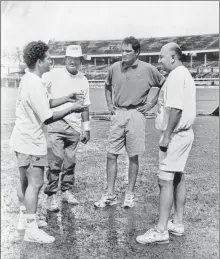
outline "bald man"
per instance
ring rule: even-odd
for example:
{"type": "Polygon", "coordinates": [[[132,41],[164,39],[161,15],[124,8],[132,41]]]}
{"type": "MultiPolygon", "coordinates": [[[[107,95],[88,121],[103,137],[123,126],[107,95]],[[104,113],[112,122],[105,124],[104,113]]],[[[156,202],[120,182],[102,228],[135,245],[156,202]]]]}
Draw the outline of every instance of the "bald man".
{"type": "Polygon", "coordinates": [[[177,236],[184,236],[184,231],[183,218],[186,194],[184,170],[192,145],[194,138],[192,127],[196,117],[196,89],[194,81],[190,73],[182,64],[182,52],[179,46],[175,43],[168,43],[162,47],[159,60],[166,71],[169,73],[166,81],[160,91],[158,102],[158,109],[155,123],[157,129],[161,131],[161,137],[159,143],[159,160],[158,181],[160,190],[159,199],[159,220],[156,226],[148,231],[143,235],[136,237],[137,242],[144,244],[151,243],[169,243],[169,232],[177,236]],[[168,221],[170,212],[174,202],[174,216],[173,220],[168,221]]]}

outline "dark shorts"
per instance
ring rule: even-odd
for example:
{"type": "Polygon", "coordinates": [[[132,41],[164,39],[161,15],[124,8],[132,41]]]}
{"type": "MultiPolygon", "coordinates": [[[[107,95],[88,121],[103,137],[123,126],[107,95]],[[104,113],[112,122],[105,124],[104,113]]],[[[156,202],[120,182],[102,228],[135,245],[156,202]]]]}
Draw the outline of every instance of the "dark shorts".
{"type": "Polygon", "coordinates": [[[47,155],[41,156],[37,156],[24,154],[17,152],[15,152],[17,159],[18,163],[18,167],[22,167],[29,166],[29,165],[43,167],[48,166],[48,164],[47,155]]]}

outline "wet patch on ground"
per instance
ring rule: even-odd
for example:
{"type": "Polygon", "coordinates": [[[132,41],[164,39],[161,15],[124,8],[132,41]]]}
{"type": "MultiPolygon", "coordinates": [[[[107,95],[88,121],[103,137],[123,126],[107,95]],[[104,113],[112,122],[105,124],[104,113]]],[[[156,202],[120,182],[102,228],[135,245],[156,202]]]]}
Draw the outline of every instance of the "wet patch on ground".
{"type": "Polygon", "coordinates": [[[195,259],[214,259],[218,258],[218,182],[218,145],[219,141],[218,130],[218,117],[198,117],[194,127],[195,131],[195,142],[186,168],[187,176],[187,199],[185,215],[186,234],[182,237],[177,237],[170,235],[170,243],[165,245],[141,245],[136,242],[137,235],[142,234],[148,229],[155,225],[158,219],[158,197],[159,191],[157,183],[158,145],[159,134],[155,131],[154,120],[147,120],[146,143],[146,151],[140,158],[140,170],[136,187],[136,207],[129,209],[122,208],[127,181],[128,160],[125,153],[118,158],[118,176],[116,182],[116,192],[119,203],[111,207],[97,209],[92,206],[105,190],[106,186],[106,146],[108,134],[109,121],[101,121],[91,120],[92,133],[91,140],[87,145],[80,145],[77,156],[76,177],[74,192],[80,203],[76,206],[69,205],[60,201],[60,211],[56,213],[46,211],[46,197],[41,190],[39,204],[39,215],[49,223],[45,230],[56,238],[53,244],[44,245],[22,241],[22,233],[18,234],[16,230],[16,223],[19,209],[16,194],[16,186],[18,175],[14,154],[8,149],[8,142],[13,125],[5,125],[1,132],[2,142],[2,202],[1,206],[2,210],[1,226],[2,232],[2,258],[7,259],[112,259],[151,259],[155,258],[168,259],[195,259]]]}

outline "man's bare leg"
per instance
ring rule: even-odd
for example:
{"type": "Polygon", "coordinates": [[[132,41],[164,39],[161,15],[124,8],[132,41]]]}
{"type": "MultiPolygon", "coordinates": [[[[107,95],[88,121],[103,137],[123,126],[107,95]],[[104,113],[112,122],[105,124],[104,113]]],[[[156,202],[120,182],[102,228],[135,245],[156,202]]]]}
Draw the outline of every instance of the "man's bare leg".
{"type": "Polygon", "coordinates": [[[25,229],[26,225],[25,215],[26,211],[25,200],[25,194],[27,187],[28,183],[27,174],[26,176],[28,166],[24,166],[26,167],[19,167],[19,170],[20,176],[19,180],[17,184],[17,194],[19,202],[19,217],[18,221],[17,228],[18,231],[22,231],[25,229]]]}
{"type": "Polygon", "coordinates": [[[128,191],[133,193],[134,189],[136,182],[137,177],[139,168],[139,164],[138,155],[137,156],[129,157],[129,175],[128,180],[129,178],[128,187],[128,191]]]}
{"type": "Polygon", "coordinates": [[[25,200],[27,215],[26,213],[27,224],[26,231],[25,229],[24,241],[43,243],[51,243],[56,239],[45,232],[43,230],[39,230],[38,227],[36,219],[36,214],[38,202],[38,197],[41,187],[42,189],[44,178],[44,167],[33,166],[32,169],[27,171],[28,185],[28,186],[25,193],[25,200]]]}
{"type": "Polygon", "coordinates": [[[25,193],[25,202],[26,206],[27,214],[36,214],[38,202],[38,197],[41,187],[42,189],[44,178],[44,167],[38,167],[34,166],[33,169],[34,170],[27,171],[28,185],[28,186],[25,193]]]}
{"type": "Polygon", "coordinates": [[[17,186],[17,194],[19,202],[19,205],[24,207],[25,205],[25,194],[28,184],[27,174],[26,176],[28,166],[24,167],[19,167],[19,169],[20,176],[17,186]]]}
{"type": "Polygon", "coordinates": [[[173,223],[176,224],[183,224],[183,218],[185,205],[186,199],[186,190],[185,181],[185,177],[183,173],[175,173],[174,182],[173,181],[174,189],[174,210],[175,208],[174,214],[174,218],[173,223]]]}
{"type": "Polygon", "coordinates": [[[108,194],[112,195],[114,194],[114,190],[115,182],[117,174],[117,161],[118,155],[109,153],[107,153],[107,188],[108,194]]]}
{"type": "Polygon", "coordinates": [[[159,220],[157,225],[157,229],[162,232],[167,229],[167,225],[171,210],[173,202],[173,180],[163,180],[159,178],[159,185],[160,189],[159,200],[159,220]]]}

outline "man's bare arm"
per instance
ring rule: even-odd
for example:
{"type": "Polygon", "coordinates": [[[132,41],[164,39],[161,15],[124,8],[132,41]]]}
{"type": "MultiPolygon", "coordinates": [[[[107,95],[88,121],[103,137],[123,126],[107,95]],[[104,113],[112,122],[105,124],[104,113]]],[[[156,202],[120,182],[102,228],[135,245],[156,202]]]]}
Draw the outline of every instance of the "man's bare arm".
{"type": "Polygon", "coordinates": [[[65,96],[60,98],[54,99],[50,99],[50,106],[51,108],[55,108],[55,107],[59,106],[68,102],[68,96],[65,96]]]}
{"type": "Polygon", "coordinates": [[[60,119],[64,118],[65,116],[74,112],[83,112],[86,108],[87,110],[88,106],[84,106],[84,105],[78,103],[74,103],[73,105],[72,103],[72,106],[61,111],[59,111],[53,112],[53,116],[50,118],[49,118],[45,121],[44,122],[45,125],[47,125],[60,119]]]}
{"type": "Polygon", "coordinates": [[[105,94],[107,105],[109,110],[112,115],[116,113],[115,112],[114,106],[112,100],[112,86],[110,85],[105,84],[105,94]]]}
{"type": "Polygon", "coordinates": [[[60,98],[54,99],[50,99],[50,106],[51,108],[55,108],[55,107],[59,106],[68,102],[73,102],[80,101],[80,97],[84,95],[82,94],[76,93],[72,93],[66,96],[64,96],[60,98]]]}
{"type": "Polygon", "coordinates": [[[89,108],[88,108],[84,111],[83,111],[81,115],[83,124],[82,123],[83,127],[83,132],[81,140],[82,143],[86,144],[90,139],[90,129],[89,114],[89,108]]]}
{"type": "Polygon", "coordinates": [[[156,94],[152,100],[148,102],[150,106],[151,109],[156,105],[158,100],[161,88],[158,88],[158,90],[156,94]]]}
{"type": "Polygon", "coordinates": [[[167,127],[165,131],[164,130],[164,135],[166,138],[170,138],[171,136],[171,135],[178,124],[180,120],[182,114],[182,110],[173,108],[170,108],[169,116],[168,121],[167,127]]]}
{"type": "Polygon", "coordinates": [[[157,103],[159,96],[160,90],[162,89],[158,88],[158,90],[156,94],[152,100],[147,102],[146,104],[142,106],[137,108],[137,110],[145,115],[147,114],[147,112],[151,110],[157,103]]]}
{"type": "Polygon", "coordinates": [[[171,135],[178,124],[180,120],[182,114],[182,110],[173,108],[170,108],[169,116],[168,121],[167,127],[163,134],[163,138],[161,140],[159,144],[160,149],[165,152],[167,152],[166,151],[171,140],[171,135]]]}
{"type": "Polygon", "coordinates": [[[84,122],[89,121],[89,108],[85,109],[81,114],[82,120],[84,122]]]}

